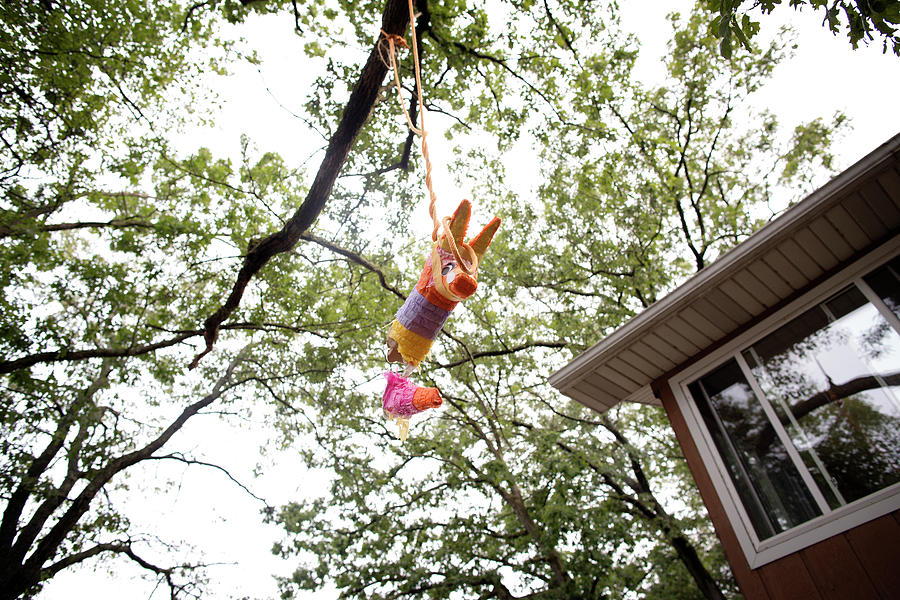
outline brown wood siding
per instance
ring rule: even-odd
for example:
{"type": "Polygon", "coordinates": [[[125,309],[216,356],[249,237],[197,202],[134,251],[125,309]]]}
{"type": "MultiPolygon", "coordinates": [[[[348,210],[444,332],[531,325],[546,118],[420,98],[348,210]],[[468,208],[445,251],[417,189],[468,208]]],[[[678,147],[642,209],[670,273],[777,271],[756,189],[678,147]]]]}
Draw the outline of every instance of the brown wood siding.
{"type": "Polygon", "coordinates": [[[803,550],[799,553],[811,574],[819,593],[823,599],[832,600],[874,598],[879,597],[872,582],[849,543],[845,532],[822,541],[803,550]]]}
{"type": "Polygon", "coordinates": [[[883,516],[757,568],[751,569],[689,430],[667,380],[659,379],[653,385],[667,414],[736,579],[746,600],[895,600],[900,597],[900,511],[883,516]]]}
{"type": "Polygon", "coordinates": [[[847,539],[879,593],[886,598],[900,596],[900,547],[900,523],[896,520],[900,516],[896,512],[892,515],[886,515],[862,525],[846,533],[847,539]]]}
{"type": "MultiPolygon", "coordinates": [[[[801,557],[795,554],[784,557],[767,565],[765,569],[755,569],[763,581],[768,595],[759,598],[769,598],[773,600],[795,600],[820,599],[812,577],[801,557]]],[[[752,596],[745,594],[746,600],[754,600],[752,596]]]]}

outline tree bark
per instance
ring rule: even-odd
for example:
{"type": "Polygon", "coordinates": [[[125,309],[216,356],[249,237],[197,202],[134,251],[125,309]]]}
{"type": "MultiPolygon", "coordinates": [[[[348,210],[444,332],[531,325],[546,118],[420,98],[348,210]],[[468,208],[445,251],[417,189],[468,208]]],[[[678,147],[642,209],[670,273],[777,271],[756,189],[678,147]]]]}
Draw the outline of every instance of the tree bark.
{"type": "MultiPolygon", "coordinates": [[[[700,591],[707,600],[725,600],[724,596],[721,591],[718,585],[704,566],[693,545],[683,536],[679,534],[669,538],[671,544],[681,561],[685,566],[700,591]]],[[[670,532],[664,531],[667,535],[670,532]]]]}

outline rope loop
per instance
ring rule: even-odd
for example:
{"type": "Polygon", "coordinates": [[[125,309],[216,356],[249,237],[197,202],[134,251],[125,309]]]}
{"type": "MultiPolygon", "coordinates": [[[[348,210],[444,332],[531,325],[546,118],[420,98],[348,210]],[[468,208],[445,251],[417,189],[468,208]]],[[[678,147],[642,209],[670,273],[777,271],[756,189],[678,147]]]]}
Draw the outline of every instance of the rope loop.
{"type": "Polygon", "coordinates": [[[394,61],[395,48],[398,46],[409,49],[409,45],[404,37],[398,34],[389,34],[384,29],[380,29],[381,37],[378,44],[379,55],[384,66],[389,69],[393,69],[394,61]],[[387,45],[387,51],[384,50],[387,45]]]}
{"type": "Polygon", "coordinates": [[[409,50],[409,46],[408,44],[403,36],[399,34],[390,34],[381,29],[380,31],[384,38],[384,41],[388,41],[390,43],[394,46],[401,46],[409,50]]]}

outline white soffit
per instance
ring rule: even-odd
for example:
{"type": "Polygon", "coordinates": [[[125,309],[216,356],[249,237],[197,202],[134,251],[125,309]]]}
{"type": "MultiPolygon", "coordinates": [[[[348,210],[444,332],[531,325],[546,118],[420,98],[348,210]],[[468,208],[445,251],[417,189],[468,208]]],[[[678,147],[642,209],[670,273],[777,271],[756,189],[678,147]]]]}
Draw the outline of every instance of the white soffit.
{"type": "Polygon", "coordinates": [[[551,386],[601,413],[623,400],[660,404],[648,387],[653,381],[794,294],[854,256],[900,232],[900,133],[791,208],[647,309],[550,376],[551,386]]]}

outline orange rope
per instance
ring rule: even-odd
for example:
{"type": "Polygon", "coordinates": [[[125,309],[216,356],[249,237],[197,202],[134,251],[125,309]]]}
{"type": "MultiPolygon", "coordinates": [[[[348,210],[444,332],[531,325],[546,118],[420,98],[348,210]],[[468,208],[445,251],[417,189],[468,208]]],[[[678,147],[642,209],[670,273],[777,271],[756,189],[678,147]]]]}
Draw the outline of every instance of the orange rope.
{"type": "Polygon", "coordinates": [[[460,243],[466,250],[471,258],[467,261],[463,259],[449,225],[450,218],[439,219],[436,212],[437,197],[433,187],[431,162],[427,142],[428,133],[425,127],[425,108],[423,99],[417,39],[415,28],[415,14],[412,0],[408,0],[413,55],[419,113],[419,127],[416,128],[405,106],[395,55],[395,47],[399,45],[409,49],[406,41],[402,36],[381,31],[389,46],[389,64],[385,61],[382,53],[382,61],[393,70],[400,105],[410,130],[421,137],[421,150],[426,166],[425,182],[429,193],[429,214],[433,223],[432,240],[438,244],[438,231],[443,228],[443,234],[458,265],[466,273],[473,276],[477,271],[478,260],[476,254],[470,246],[460,239],[460,243]]]}

